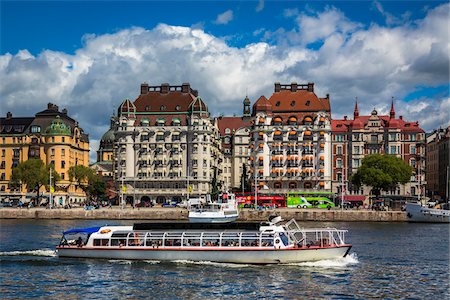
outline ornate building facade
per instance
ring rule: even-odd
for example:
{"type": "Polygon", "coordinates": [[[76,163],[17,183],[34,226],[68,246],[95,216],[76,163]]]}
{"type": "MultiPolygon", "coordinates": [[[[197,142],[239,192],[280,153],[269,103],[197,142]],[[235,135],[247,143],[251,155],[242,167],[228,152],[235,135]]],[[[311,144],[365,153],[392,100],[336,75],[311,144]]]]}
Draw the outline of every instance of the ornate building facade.
{"type": "Polygon", "coordinates": [[[245,97],[243,105],[243,115],[240,117],[236,116],[230,117],[220,117],[216,119],[219,127],[222,146],[223,163],[221,166],[222,173],[221,174],[225,190],[241,190],[241,179],[243,172],[243,166],[246,165],[249,172],[250,164],[250,156],[251,152],[249,147],[250,143],[251,119],[250,101],[248,97],[245,97]]]}
{"type": "Polygon", "coordinates": [[[426,150],[426,169],[427,195],[431,198],[444,199],[448,199],[449,187],[449,175],[450,171],[449,167],[450,151],[450,127],[443,129],[441,128],[433,131],[427,138],[426,150]]]}
{"type": "MultiPolygon", "coordinates": [[[[56,188],[53,194],[56,204],[79,203],[85,200],[85,194],[81,189],[77,189],[74,183],[69,180],[68,170],[71,166],[80,165],[89,166],[89,138],[75,120],[68,116],[66,108],[59,112],[59,107],[49,102],[46,110],[39,112],[33,117],[13,117],[9,111],[5,118],[0,118],[0,149],[1,153],[0,174],[0,194],[2,198],[19,199],[25,202],[36,194],[26,190],[25,186],[15,188],[10,185],[12,169],[20,163],[32,158],[40,159],[47,165],[52,165],[61,176],[61,180],[56,183],[56,188]]],[[[49,190],[42,186],[40,193],[49,196],[49,190]]]]}
{"type": "Polygon", "coordinates": [[[256,182],[261,192],[284,193],[291,191],[301,191],[314,190],[331,191],[331,136],[330,105],[329,94],[324,98],[319,98],[314,92],[314,83],[302,84],[293,83],[289,84],[275,83],[274,93],[268,98],[261,96],[253,105],[251,130],[250,157],[253,182],[256,174],[256,182]]]}
{"type": "MultiPolygon", "coordinates": [[[[113,158],[114,178],[119,187],[124,199],[130,203],[148,202],[152,201],[160,203],[173,199],[180,200],[189,194],[196,195],[202,195],[211,192],[213,177],[219,178],[218,166],[223,162],[218,128],[216,120],[210,118],[208,108],[204,101],[198,96],[198,92],[190,87],[189,82],[179,86],[164,84],[157,86],[150,86],[144,82],[141,86],[141,92],[135,101],[125,100],[118,108],[117,127],[114,131],[114,141],[113,158]]],[[[105,154],[106,146],[102,146],[98,152],[105,154]]]]}
{"type": "Polygon", "coordinates": [[[394,106],[393,99],[389,115],[378,115],[378,113],[374,108],[370,116],[360,116],[356,100],[354,111],[353,120],[349,119],[345,116],[343,120],[332,120],[332,170],[333,192],[340,194],[343,186],[347,194],[365,195],[369,195],[370,191],[369,187],[363,187],[358,189],[350,184],[349,180],[352,174],[355,173],[362,163],[362,159],[367,155],[376,153],[381,154],[391,154],[401,158],[414,168],[414,175],[409,183],[398,187],[396,190],[390,191],[386,194],[419,196],[420,190],[419,186],[425,185],[425,134],[424,130],[420,128],[418,122],[409,122],[404,120],[402,116],[397,119],[394,106]]]}

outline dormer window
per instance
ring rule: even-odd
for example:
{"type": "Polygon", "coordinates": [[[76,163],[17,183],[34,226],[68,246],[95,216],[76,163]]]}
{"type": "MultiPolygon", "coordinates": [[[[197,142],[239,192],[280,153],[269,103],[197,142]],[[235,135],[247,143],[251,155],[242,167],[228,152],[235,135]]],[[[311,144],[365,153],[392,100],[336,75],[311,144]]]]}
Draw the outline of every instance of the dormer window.
{"type": "Polygon", "coordinates": [[[306,106],[310,106],[310,100],[307,100],[305,104],[306,106]]]}
{"type": "Polygon", "coordinates": [[[181,105],[177,105],[175,108],[176,111],[179,111],[181,107],[179,106],[181,105]]]}
{"type": "Polygon", "coordinates": [[[232,131],[228,128],[226,128],[225,131],[226,134],[230,134],[231,132],[232,131]]]}
{"type": "Polygon", "coordinates": [[[281,101],[277,101],[276,104],[277,107],[279,107],[281,103],[279,102],[281,101]]]}
{"type": "Polygon", "coordinates": [[[145,111],[150,111],[150,106],[146,105],[148,106],[145,106],[145,111]]]}
{"type": "Polygon", "coordinates": [[[166,106],[162,105],[160,107],[160,111],[162,111],[166,110],[166,106]]]}
{"type": "Polygon", "coordinates": [[[290,106],[293,107],[295,106],[295,101],[291,101],[290,106]]]}

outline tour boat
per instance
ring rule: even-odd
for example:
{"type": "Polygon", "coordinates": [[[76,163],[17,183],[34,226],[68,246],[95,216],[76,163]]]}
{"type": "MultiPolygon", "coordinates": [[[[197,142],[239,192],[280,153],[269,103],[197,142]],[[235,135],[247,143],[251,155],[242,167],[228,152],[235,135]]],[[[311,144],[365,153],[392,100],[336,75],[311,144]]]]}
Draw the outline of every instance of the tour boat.
{"type": "Polygon", "coordinates": [[[139,260],[174,261],[179,260],[253,264],[267,264],[292,263],[341,258],[348,254],[352,245],[345,243],[345,236],[346,230],[338,230],[334,228],[312,229],[303,229],[293,220],[283,224],[280,217],[276,217],[260,224],[249,223],[214,224],[190,223],[145,223],[132,226],[109,226],[78,229],[74,229],[64,232],[60,243],[57,247],[57,253],[59,257],[93,258],[139,260]]]}
{"type": "Polygon", "coordinates": [[[406,206],[407,217],[409,222],[416,222],[439,223],[450,223],[450,210],[448,210],[448,203],[447,205],[447,209],[440,209],[424,207],[419,203],[407,203],[406,206]]]}
{"type": "Polygon", "coordinates": [[[224,193],[219,196],[218,201],[211,201],[209,196],[205,201],[198,201],[198,199],[190,199],[188,207],[189,212],[188,216],[189,222],[212,223],[220,223],[235,222],[239,215],[237,204],[234,194],[230,193],[224,193]]]}

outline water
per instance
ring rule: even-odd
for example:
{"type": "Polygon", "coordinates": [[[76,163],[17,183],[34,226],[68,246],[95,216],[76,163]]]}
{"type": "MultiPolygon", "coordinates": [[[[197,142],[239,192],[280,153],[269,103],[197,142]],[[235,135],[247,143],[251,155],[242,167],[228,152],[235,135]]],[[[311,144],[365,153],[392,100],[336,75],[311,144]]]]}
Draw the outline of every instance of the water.
{"type": "Polygon", "coordinates": [[[349,230],[346,240],[354,245],[350,255],[344,259],[273,266],[260,266],[181,261],[173,262],[144,261],[140,262],[78,259],[61,259],[55,256],[53,249],[59,241],[62,231],[76,227],[85,227],[109,224],[132,224],[132,221],[54,220],[0,220],[0,299],[30,298],[61,299],[121,299],[125,298],[140,299],[155,298],[160,299],[203,298],[310,298],[363,299],[371,297],[386,298],[449,299],[449,224],[365,223],[300,223],[306,227],[335,227],[349,230]]]}

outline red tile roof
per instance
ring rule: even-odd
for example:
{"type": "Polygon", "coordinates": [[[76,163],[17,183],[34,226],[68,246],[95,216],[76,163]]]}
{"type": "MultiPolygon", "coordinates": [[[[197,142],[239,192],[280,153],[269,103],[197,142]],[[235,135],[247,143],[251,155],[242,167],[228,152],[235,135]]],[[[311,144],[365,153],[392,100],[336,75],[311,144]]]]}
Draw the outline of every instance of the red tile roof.
{"type": "Polygon", "coordinates": [[[299,111],[330,111],[330,103],[328,98],[320,98],[313,92],[306,90],[298,90],[294,92],[289,90],[281,90],[281,91],[273,93],[269,100],[272,104],[273,112],[282,111],[290,111],[294,112],[299,111]]]}
{"type": "MultiPolygon", "coordinates": [[[[381,120],[381,126],[392,129],[396,128],[406,132],[426,132],[420,127],[418,122],[407,122],[403,120],[403,118],[396,119],[392,119],[388,116],[378,116],[381,120]]],[[[353,120],[332,120],[331,122],[332,128],[332,132],[345,132],[349,131],[349,128],[356,129],[362,128],[367,126],[370,116],[360,116],[353,120]]]]}
{"type": "Polygon", "coordinates": [[[250,125],[250,118],[236,117],[219,117],[217,118],[220,135],[222,136],[226,135],[225,133],[225,129],[228,128],[233,132],[233,130],[236,130],[243,127],[249,127],[250,125]]]}
{"type": "Polygon", "coordinates": [[[134,102],[137,112],[187,112],[190,105],[196,97],[190,93],[184,93],[177,91],[171,91],[167,93],[163,93],[156,91],[158,92],[149,92],[146,94],[141,94],[134,102]],[[160,110],[163,105],[165,108],[164,110],[160,110]]]}

